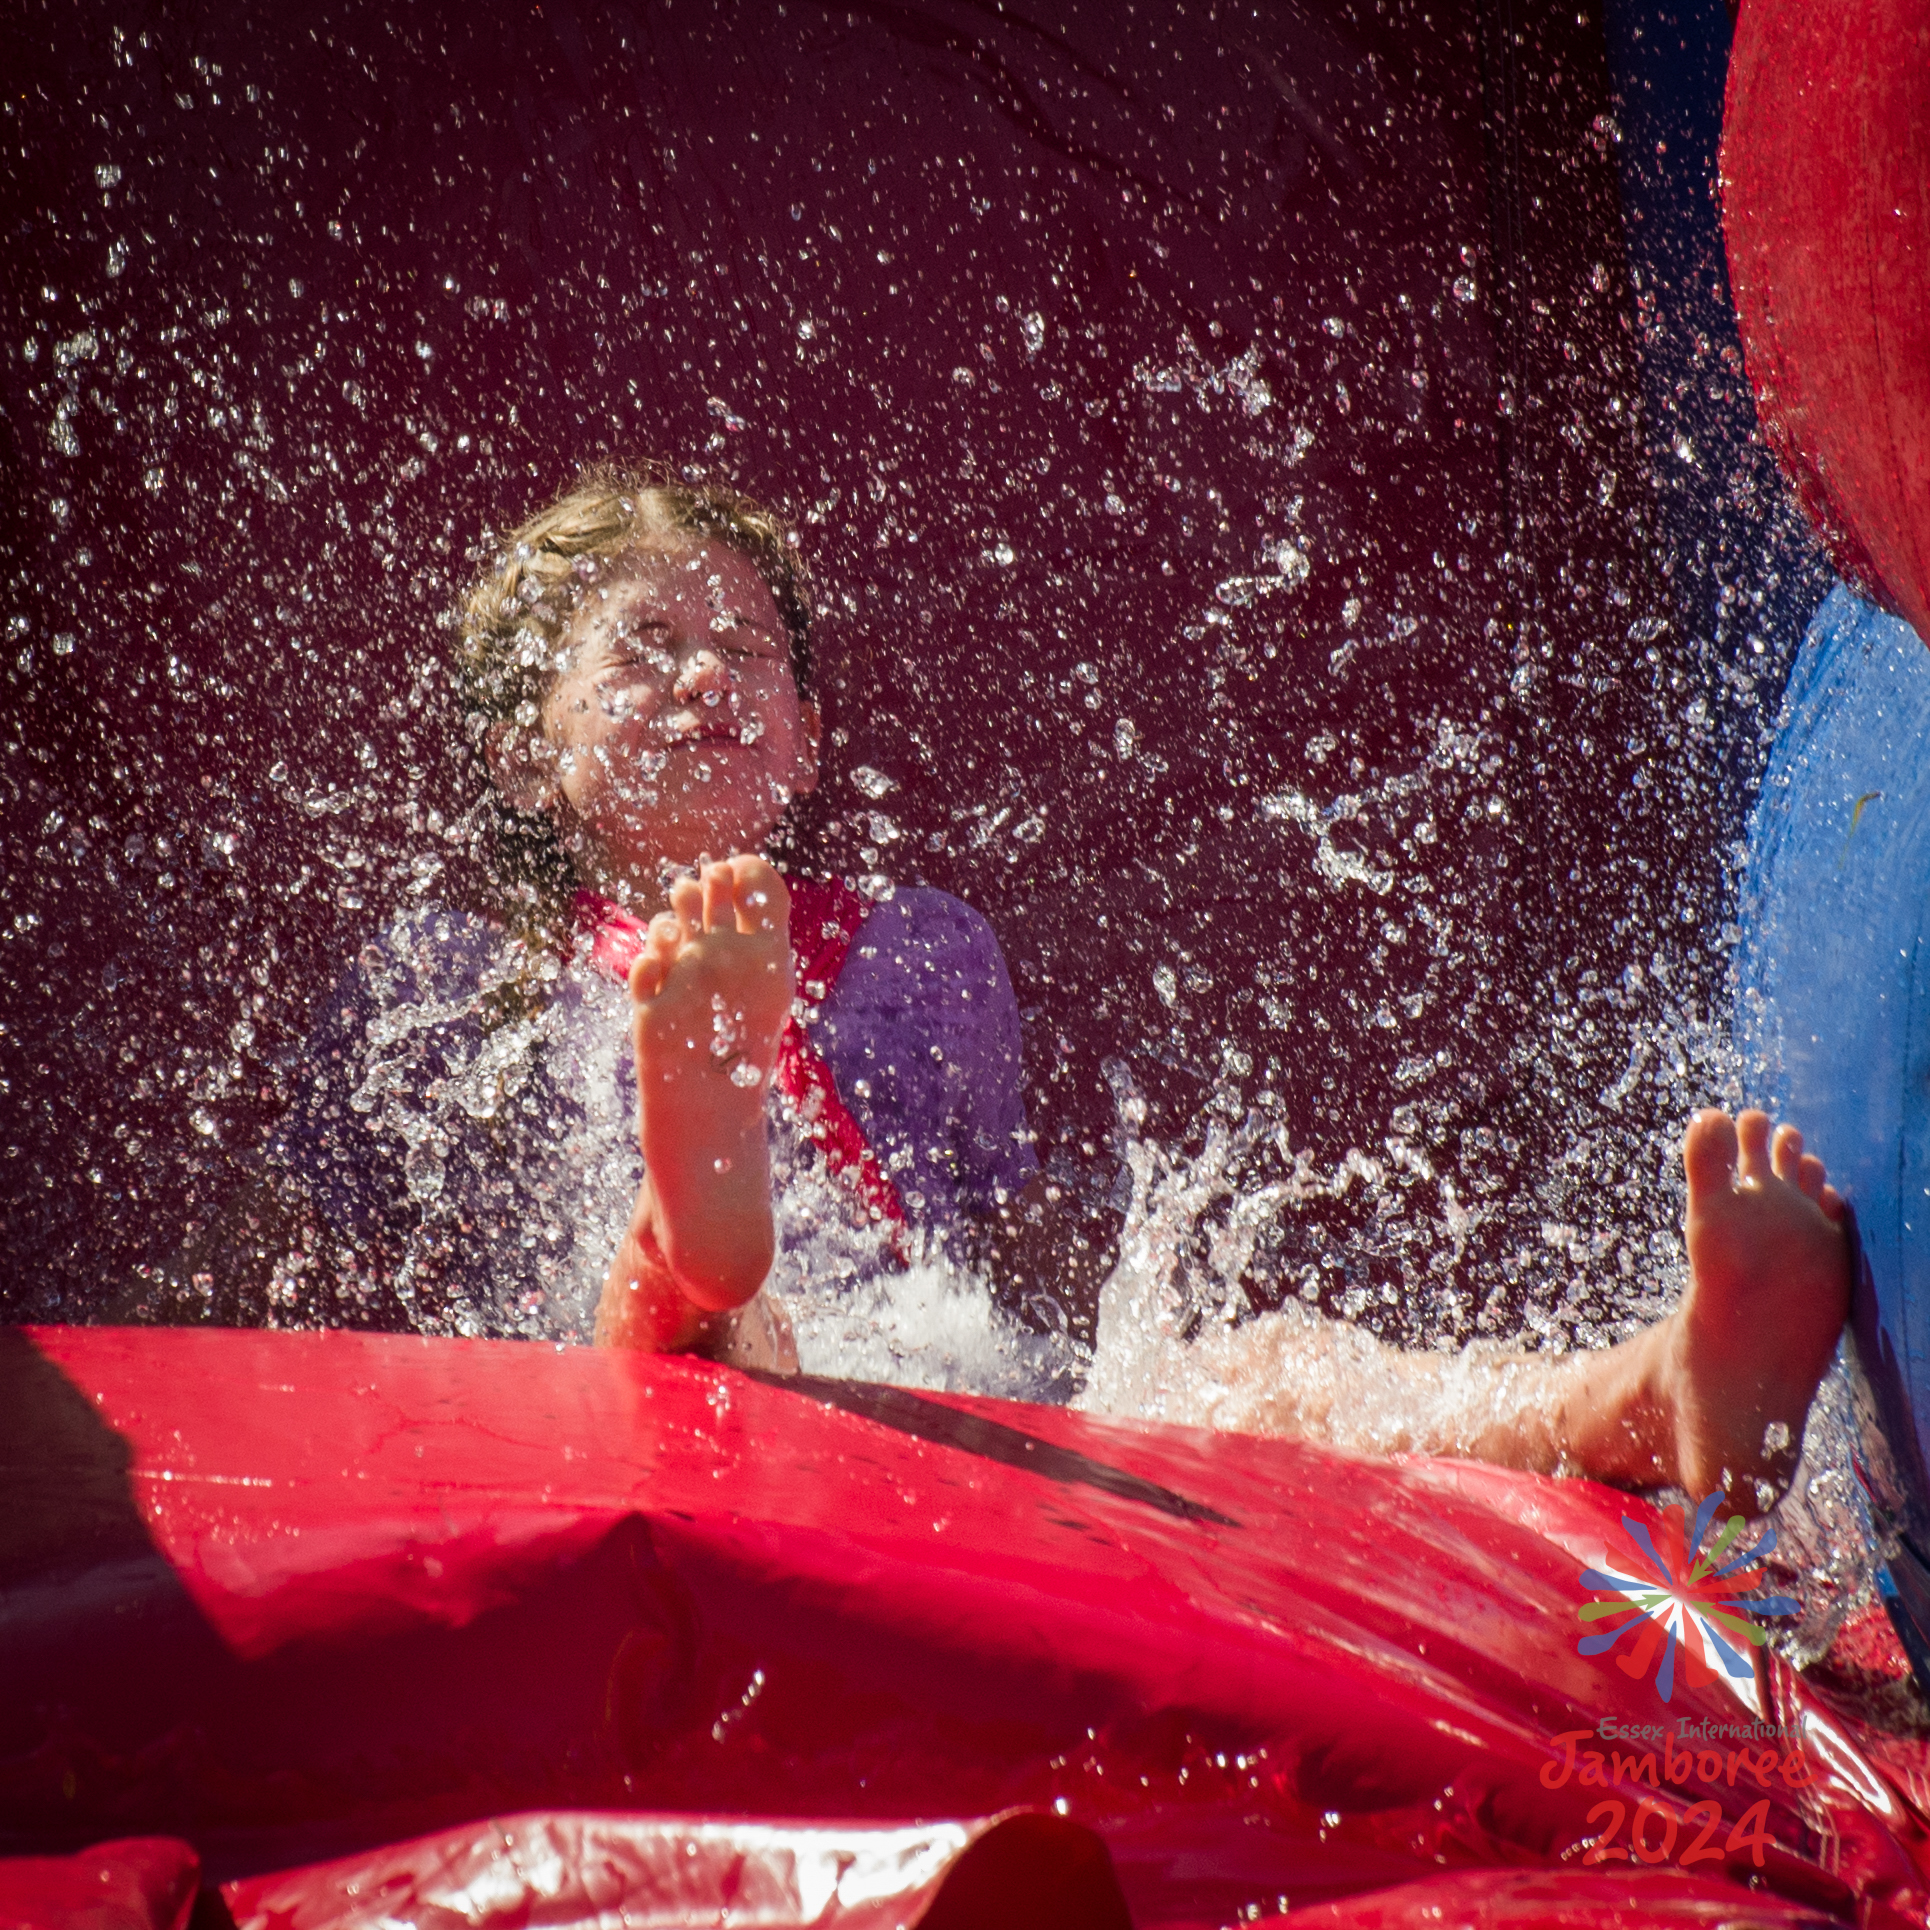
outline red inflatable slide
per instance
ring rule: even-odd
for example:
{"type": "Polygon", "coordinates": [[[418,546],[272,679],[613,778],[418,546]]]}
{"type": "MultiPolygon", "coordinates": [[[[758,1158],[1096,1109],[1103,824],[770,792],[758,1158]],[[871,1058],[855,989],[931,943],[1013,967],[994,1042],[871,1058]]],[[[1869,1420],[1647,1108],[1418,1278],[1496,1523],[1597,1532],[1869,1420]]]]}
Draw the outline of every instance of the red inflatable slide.
{"type": "Polygon", "coordinates": [[[1638,1562],[1627,1521],[1671,1545],[1654,1507],[1607,1490],[1439,1461],[1365,1461],[1291,1444],[1105,1421],[1062,1410],[833,1381],[766,1382],[709,1364],[502,1343],[320,1334],[66,1329],[0,1335],[0,1812],[6,1832],[0,1923],[316,1925],[663,1923],[1333,1924],[1920,1923],[1930,1902],[1930,1791],[1921,1748],[1880,1738],[1759,1647],[1743,1680],[1698,1666],[1685,1632],[1665,1702],[1654,1643],[1583,1655],[1585,1571],[1638,1562]]]}

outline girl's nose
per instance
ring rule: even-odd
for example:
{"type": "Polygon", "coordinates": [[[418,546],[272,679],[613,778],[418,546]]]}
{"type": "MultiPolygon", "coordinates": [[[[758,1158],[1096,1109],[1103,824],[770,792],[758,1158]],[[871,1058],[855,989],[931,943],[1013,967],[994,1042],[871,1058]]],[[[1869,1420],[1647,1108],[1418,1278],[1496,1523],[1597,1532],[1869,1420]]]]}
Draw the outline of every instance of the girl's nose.
{"type": "Polygon", "coordinates": [[[680,663],[674,693],[679,702],[708,699],[715,701],[729,694],[735,683],[734,673],[724,659],[708,648],[699,648],[684,656],[680,663]]]}

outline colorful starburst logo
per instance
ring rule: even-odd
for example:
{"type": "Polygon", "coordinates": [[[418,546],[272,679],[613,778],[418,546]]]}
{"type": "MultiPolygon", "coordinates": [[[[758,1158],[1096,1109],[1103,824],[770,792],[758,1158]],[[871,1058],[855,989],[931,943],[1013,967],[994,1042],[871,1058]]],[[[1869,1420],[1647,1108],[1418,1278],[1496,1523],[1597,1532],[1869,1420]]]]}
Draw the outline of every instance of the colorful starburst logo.
{"type": "Polygon", "coordinates": [[[1800,1611],[1792,1597],[1755,1595],[1766,1579],[1758,1563],[1775,1548],[1773,1528],[1741,1553],[1731,1553],[1747,1522],[1738,1514],[1723,1522],[1706,1552],[1701,1548],[1722,1498],[1718,1491],[1705,1498],[1690,1527],[1686,1505],[1664,1510],[1655,1532],[1627,1515],[1621,1524],[1643,1570],[1653,1575],[1633,1578],[1591,1567],[1583,1570],[1580,1583],[1598,1595],[1578,1608],[1584,1625],[1624,1618],[1581,1637],[1578,1653],[1591,1658],[1612,1651],[1625,1634],[1636,1633],[1632,1647],[1615,1657],[1617,1666],[1633,1679],[1643,1679],[1653,1665],[1656,1691],[1665,1704],[1672,1698],[1678,1654],[1691,1687],[1704,1687],[1715,1679],[1717,1666],[1732,1679],[1753,1676],[1753,1666],[1743,1650],[1764,1645],[1768,1634],[1754,1618],[1791,1616],[1800,1611]]]}

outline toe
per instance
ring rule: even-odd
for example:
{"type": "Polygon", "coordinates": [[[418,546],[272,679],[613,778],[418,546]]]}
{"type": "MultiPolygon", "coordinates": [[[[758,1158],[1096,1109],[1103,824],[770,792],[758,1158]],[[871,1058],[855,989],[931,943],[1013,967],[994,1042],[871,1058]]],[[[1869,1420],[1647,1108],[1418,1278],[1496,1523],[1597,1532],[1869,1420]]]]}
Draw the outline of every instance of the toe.
{"type": "Polygon", "coordinates": [[[1760,1183],[1772,1178],[1773,1170],[1769,1155],[1770,1122],[1767,1114],[1757,1109],[1749,1109],[1737,1116],[1736,1129],[1740,1152],[1739,1165],[1743,1179],[1760,1183]]]}
{"type": "Polygon", "coordinates": [[[1846,1209],[1844,1200],[1834,1185],[1825,1182],[1818,1197],[1818,1203],[1825,1216],[1833,1222],[1841,1223],[1845,1217],[1846,1209]]]}
{"type": "Polygon", "coordinates": [[[670,910],[679,923],[683,938],[694,940],[703,931],[704,889],[699,879],[693,876],[683,876],[676,880],[669,893],[670,910]]]}
{"type": "Polygon", "coordinates": [[[1797,1184],[1804,1148],[1803,1136],[1795,1127],[1785,1124],[1777,1128],[1771,1143],[1771,1161],[1776,1177],[1786,1183],[1797,1184]]]}
{"type": "Polygon", "coordinates": [[[703,929],[707,931],[735,929],[734,882],[733,867],[727,862],[717,862],[704,866],[701,876],[703,929]]]}
{"type": "Polygon", "coordinates": [[[663,962],[647,949],[639,953],[632,965],[628,980],[628,991],[634,1003],[643,1003],[655,998],[661,991],[664,974],[663,962]]]}
{"type": "Polygon", "coordinates": [[[1684,1143],[1684,1161],[1692,1211],[1700,1199],[1728,1188],[1734,1184],[1738,1145],[1736,1125],[1724,1111],[1711,1109],[1697,1112],[1690,1125],[1684,1143]]]}
{"type": "Polygon", "coordinates": [[[683,927],[672,913],[660,913],[652,921],[647,931],[644,945],[632,967],[629,978],[629,988],[633,1000],[641,1001],[653,998],[659,994],[683,941],[683,927]]]}
{"type": "Polygon", "coordinates": [[[745,934],[781,931],[788,926],[788,890],[780,874],[767,860],[753,856],[741,856],[732,860],[736,929],[745,934]]]}
{"type": "Polygon", "coordinates": [[[1803,1193],[1811,1199],[1820,1202],[1826,1184],[1826,1168],[1824,1162],[1814,1154],[1804,1154],[1798,1165],[1795,1182],[1803,1193]]]}

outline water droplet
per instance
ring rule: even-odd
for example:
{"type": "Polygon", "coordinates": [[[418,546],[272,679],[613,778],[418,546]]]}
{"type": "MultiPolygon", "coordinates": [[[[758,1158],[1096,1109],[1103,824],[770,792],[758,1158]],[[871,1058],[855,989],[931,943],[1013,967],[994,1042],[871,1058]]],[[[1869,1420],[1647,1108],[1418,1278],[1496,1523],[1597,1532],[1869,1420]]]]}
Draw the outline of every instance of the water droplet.
{"type": "Polygon", "coordinates": [[[1296,587],[1307,579],[1311,567],[1309,559],[1303,551],[1290,541],[1282,540],[1273,547],[1272,558],[1276,570],[1290,587],[1296,587]]]}

